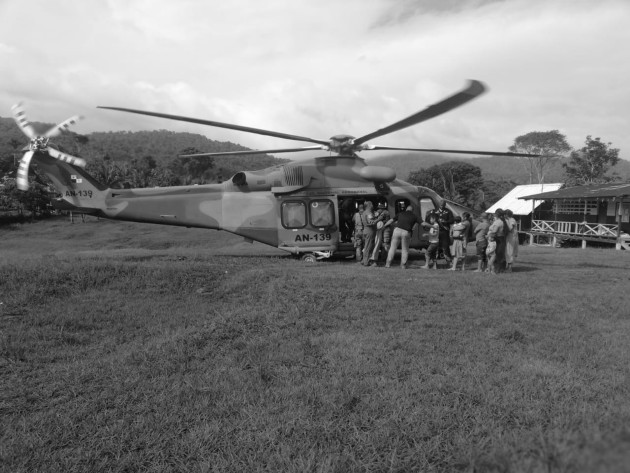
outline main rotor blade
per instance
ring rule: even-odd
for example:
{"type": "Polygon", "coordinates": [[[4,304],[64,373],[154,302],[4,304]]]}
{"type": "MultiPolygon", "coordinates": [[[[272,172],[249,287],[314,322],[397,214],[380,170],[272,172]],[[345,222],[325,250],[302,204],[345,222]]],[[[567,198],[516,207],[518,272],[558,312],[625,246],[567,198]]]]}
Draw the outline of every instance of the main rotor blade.
{"type": "Polygon", "coordinates": [[[178,155],[180,157],[210,157],[219,156],[242,155],[251,155],[262,154],[281,153],[296,152],[327,149],[327,147],[317,145],[317,146],[294,148],[273,149],[267,150],[252,150],[244,151],[222,152],[198,153],[194,154],[190,154],[178,155]]]}
{"type": "Polygon", "coordinates": [[[45,149],[51,156],[55,158],[73,165],[83,168],[85,168],[87,163],[84,159],[73,156],[55,149],[49,146],[45,149]]]}
{"type": "Polygon", "coordinates": [[[464,154],[484,155],[493,156],[523,157],[542,157],[541,155],[535,154],[518,153],[508,152],[477,151],[469,150],[456,150],[434,149],[412,148],[387,147],[385,146],[371,146],[365,149],[368,150],[392,150],[409,151],[430,152],[441,153],[464,154]]]}
{"type": "Polygon", "coordinates": [[[96,108],[106,109],[151,116],[187,122],[200,124],[257,134],[298,141],[303,141],[321,144],[327,146],[330,142],[296,135],[292,135],[268,130],[231,124],[220,122],[181,116],[125,108],[115,107],[99,106],[96,108]]]}
{"type": "Polygon", "coordinates": [[[31,160],[34,154],[34,151],[27,151],[23,156],[19,163],[17,174],[16,182],[18,189],[23,191],[27,191],[29,187],[28,178],[28,174],[31,160]]]}
{"type": "Polygon", "coordinates": [[[77,115],[70,118],[51,128],[45,133],[45,137],[49,138],[58,136],[63,132],[67,130],[70,126],[76,123],[84,117],[77,115]]]}
{"type": "Polygon", "coordinates": [[[36,138],[36,133],[30,124],[22,107],[22,102],[12,106],[12,111],[15,122],[22,131],[26,135],[31,139],[36,138]]]}
{"type": "Polygon", "coordinates": [[[462,105],[482,94],[486,89],[484,85],[479,81],[475,80],[470,80],[468,86],[463,90],[404,119],[391,125],[354,140],[354,145],[359,145],[366,142],[371,139],[391,133],[408,127],[438,116],[462,105]]]}

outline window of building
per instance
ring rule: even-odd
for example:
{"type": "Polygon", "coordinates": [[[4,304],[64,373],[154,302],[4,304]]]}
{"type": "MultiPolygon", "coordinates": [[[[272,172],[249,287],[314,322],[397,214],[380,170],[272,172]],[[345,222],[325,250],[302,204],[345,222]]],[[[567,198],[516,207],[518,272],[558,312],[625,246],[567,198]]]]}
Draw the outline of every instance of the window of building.
{"type": "Polygon", "coordinates": [[[294,201],[282,202],[282,225],[286,228],[302,228],[306,226],[306,206],[304,202],[294,201]]]}
{"type": "Polygon", "coordinates": [[[311,225],[317,227],[327,227],[333,225],[335,221],[334,216],[334,205],[332,201],[328,200],[315,200],[310,203],[310,213],[311,225]]]}
{"type": "Polygon", "coordinates": [[[596,200],[588,200],[568,199],[566,200],[559,200],[555,201],[555,212],[559,214],[573,214],[596,215],[598,214],[598,204],[596,200]]]}

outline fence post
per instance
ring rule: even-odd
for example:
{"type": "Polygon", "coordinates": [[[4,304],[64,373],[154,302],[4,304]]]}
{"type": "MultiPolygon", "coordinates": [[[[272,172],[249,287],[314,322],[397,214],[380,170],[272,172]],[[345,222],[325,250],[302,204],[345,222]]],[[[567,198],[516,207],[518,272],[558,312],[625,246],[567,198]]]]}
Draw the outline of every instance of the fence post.
{"type": "Polygon", "coordinates": [[[622,249],[621,240],[621,228],[623,208],[623,201],[625,196],[621,196],[619,200],[617,208],[618,208],[617,215],[617,225],[616,246],[616,250],[620,250],[622,249]]]}

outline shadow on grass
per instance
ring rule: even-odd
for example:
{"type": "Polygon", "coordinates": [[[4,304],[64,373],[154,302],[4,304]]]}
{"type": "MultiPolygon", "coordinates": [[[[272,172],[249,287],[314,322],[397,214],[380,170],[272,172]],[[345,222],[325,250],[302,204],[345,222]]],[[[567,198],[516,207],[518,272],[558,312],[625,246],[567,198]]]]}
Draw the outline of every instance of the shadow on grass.
{"type": "MultiPolygon", "coordinates": [[[[599,264],[587,262],[575,262],[570,264],[562,262],[560,263],[556,262],[544,261],[540,261],[537,265],[541,267],[564,267],[573,269],[580,268],[606,269],[619,270],[625,270],[625,267],[622,265],[613,265],[599,264]]],[[[524,266],[514,266],[513,270],[516,271],[524,266]]],[[[533,265],[528,267],[533,268],[533,265]]]]}
{"type": "Polygon", "coordinates": [[[515,273],[525,273],[539,271],[541,270],[541,268],[537,266],[529,265],[517,265],[512,268],[512,272],[515,273]]]}
{"type": "Polygon", "coordinates": [[[213,257],[218,259],[225,258],[250,259],[283,260],[289,260],[293,259],[298,260],[300,259],[294,255],[290,254],[245,254],[233,253],[235,254],[227,253],[212,254],[213,257]]]}

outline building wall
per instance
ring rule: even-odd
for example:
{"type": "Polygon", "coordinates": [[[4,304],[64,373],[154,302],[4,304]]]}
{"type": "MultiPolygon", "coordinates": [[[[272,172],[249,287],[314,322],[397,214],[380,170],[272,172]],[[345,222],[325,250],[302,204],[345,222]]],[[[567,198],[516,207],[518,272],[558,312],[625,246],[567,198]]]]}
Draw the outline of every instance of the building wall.
{"type": "MultiPolygon", "coordinates": [[[[554,200],[552,208],[544,207],[534,213],[534,219],[552,221],[581,222],[607,224],[613,225],[617,224],[617,215],[620,203],[619,200],[594,200],[588,201],[563,199],[565,200],[554,200]]],[[[623,201],[622,212],[623,210],[621,228],[622,232],[630,233],[630,197],[623,201]]]]}

